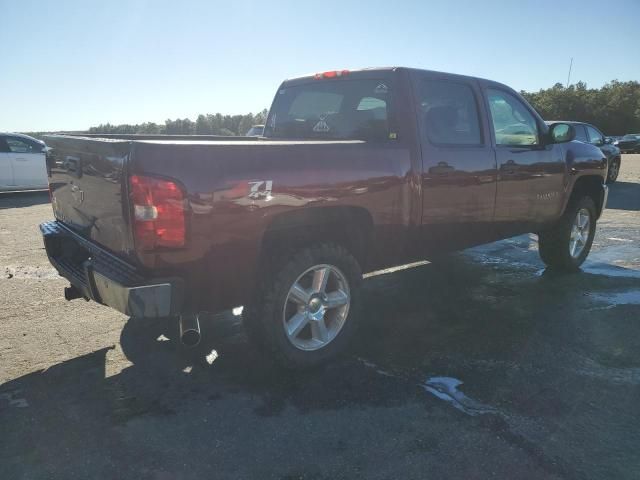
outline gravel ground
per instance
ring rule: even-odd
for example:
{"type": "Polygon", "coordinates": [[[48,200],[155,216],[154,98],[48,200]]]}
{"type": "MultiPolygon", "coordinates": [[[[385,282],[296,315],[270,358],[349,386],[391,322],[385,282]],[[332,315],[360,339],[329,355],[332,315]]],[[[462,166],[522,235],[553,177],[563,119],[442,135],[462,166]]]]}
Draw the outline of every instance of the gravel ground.
{"type": "Polygon", "coordinates": [[[545,271],[538,257],[535,236],[523,236],[462,252],[445,262],[370,278],[366,282],[366,326],[347,357],[317,371],[293,374],[279,370],[248,347],[238,318],[230,313],[206,319],[203,347],[188,354],[179,351],[163,323],[131,320],[107,308],[83,301],[65,302],[62,295],[65,284],[49,266],[36,225],[52,216],[47,194],[0,195],[0,479],[67,479],[76,478],[171,479],[233,478],[284,479],[395,478],[637,479],[640,474],[640,219],[640,155],[624,155],[620,181],[612,186],[608,209],[600,220],[593,251],[580,274],[560,276],[545,271]]]}

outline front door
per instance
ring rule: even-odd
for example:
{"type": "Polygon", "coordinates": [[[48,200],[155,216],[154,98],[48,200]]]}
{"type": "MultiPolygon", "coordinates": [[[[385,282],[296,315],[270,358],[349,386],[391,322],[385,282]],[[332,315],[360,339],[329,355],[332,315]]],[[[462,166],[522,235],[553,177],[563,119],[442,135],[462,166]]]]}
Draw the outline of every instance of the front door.
{"type": "Polygon", "coordinates": [[[492,240],[495,235],[492,223],[494,213],[496,190],[496,164],[494,151],[486,134],[487,130],[482,107],[479,86],[472,80],[466,81],[425,73],[416,76],[414,90],[417,96],[418,122],[421,131],[423,204],[421,237],[427,256],[433,252],[458,249],[492,240]]]}
{"type": "Polygon", "coordinates": [[[563,159],[563,149],[553,144],[545,145],[541,123],[527,105],[515,95],[505,90],[494,88],[487,88],[486,94],[491,120],[498,170],[498,176],[495,220],[497,228],[506,236],[535,230],[536,226],[557,217],[560,213],[565,179],[565,163],[563,159]]]}

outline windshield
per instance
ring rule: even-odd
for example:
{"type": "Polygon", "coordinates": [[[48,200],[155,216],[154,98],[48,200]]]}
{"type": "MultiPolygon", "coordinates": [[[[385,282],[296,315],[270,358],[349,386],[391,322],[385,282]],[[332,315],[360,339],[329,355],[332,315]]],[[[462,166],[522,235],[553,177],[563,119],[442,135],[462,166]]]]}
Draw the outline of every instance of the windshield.
{"type": "Polygon", "coordinates": [[[640,135],[638,135],[628,134],[621,138],[624,140],[636,140],[640,138],[640,135]]]}
{"type": "Polygon", "coordinates": [[[277,94],[265,130],[265,136],[275,138],[300,139],[334,139],[385,140],[389,138],[390,81],[381,79],[368,79],[364,80],[319,80],[304,84],[281,88],[277,94]]]}

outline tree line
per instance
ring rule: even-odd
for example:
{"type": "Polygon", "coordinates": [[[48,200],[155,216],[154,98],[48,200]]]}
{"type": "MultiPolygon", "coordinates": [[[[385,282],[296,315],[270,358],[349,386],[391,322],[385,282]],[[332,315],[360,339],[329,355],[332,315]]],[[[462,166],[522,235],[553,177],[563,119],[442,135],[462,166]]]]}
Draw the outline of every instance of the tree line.
{"type": "MultiPolygon", "coordinates": [[[[550,88],[542,89],[537,92],[520,92],[546,120],[573,120],[594,124],[607,135],[623,135],[627,133],[640,133],[640,81],[628,81],[624,82],[613,80],[600,88],[590,89],[583,81],[567,87],[559,83],[550,88]]],[[[244,115],[200,114],[195,121],[187,118],[174,120],[168,119],[162,124],[152,123],[112,125],[108,123],[89,128],[88,133],[123,134],[173,134],[188,135],[192,134],[233,136],[245,135],[251,126],[266,123],[267,109],[255,114],[251,113],[244,115]]]]}
{"type": "Polygon", "coordinates": [[[127,124],[113,125],[108,123],[89,128],[88,133],[117,134],[165,134],[188,135],[211,135],[234,136],[245,135],[252,126],[266,123],[267,110],[265,109],[255,115],[250,113],[244,115],[200,114],[194,122],[188,118],[174,120],[170,119],[165,120],[164,124],[159,124],[152,122],[147,122],[139,124],[127,124]]]}
{"type": "Polygon", "coordinates": [[[524,96],[545,120],[570,120],[586,122],[595,125],[606,135],[623,135],[627,133],[640,133],[640,82],[636,81],[621,82],[614,80],[597,89],[589,89],[584,81],[566,87],[559,83],[548,89],[542,89],[537,92],[520,92],[524,96]]]}

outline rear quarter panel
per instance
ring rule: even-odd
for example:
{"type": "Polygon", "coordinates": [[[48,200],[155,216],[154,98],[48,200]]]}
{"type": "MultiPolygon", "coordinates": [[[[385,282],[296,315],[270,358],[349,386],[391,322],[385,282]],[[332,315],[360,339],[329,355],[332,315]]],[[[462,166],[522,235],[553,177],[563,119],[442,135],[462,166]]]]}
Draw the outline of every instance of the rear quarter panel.
{"type": "Polygon", "coordinates": [[[272,221],[281,214],[307,208],[335,206],[362,207],[368,211],[373,222],[372,264],[394,262],[400,257],[413,221],[411,206],[419,204],[411,199],[417,193],[412,187],[412,155],[410,149],[398,144],[368,144],[364,142],[264,142],[205,143],[181,142],[136,142],[131,165],[132,173],[153,173],[177,179],[183,184],[188,196],[188,247],[179,251],[160,252],[139,257],[142,263],[158,272],[181,275],[186,278],[191,297],[186,299],[193,308],[219,310],[241,305],[249,300],[257,279],[263,236],[272,221]]]}

